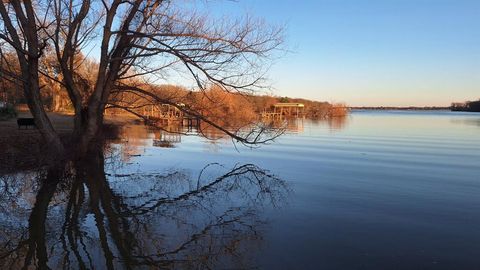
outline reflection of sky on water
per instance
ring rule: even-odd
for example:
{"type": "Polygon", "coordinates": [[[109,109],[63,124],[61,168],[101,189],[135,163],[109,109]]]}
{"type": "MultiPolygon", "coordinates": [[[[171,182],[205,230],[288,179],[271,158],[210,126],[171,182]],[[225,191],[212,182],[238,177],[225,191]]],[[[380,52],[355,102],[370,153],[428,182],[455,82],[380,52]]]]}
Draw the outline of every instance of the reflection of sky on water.
{"type": "MultiPolygon", "coordinates": [[[[210,232],[226,232],[229,240],[241,239],[240,257],[247,258],[244,265],[255,266],[265,269],[392,269],[474,269],[480,262],[476,253],[479,249],[480,195],[480,140],[477,114],[442,112],[378,111],[363,111],[354,113],[343,121],[333,124],[303,120],[301,129],[291,130],[271,144],[255,149],[239,146],[237,150],[229,140],[218,140],[213,144],[204,138],[193,136],[182,136],[173,148],[154,147],[154,140],[163,136],[137,126],[126,130],[123,139],[115,142],[107,163],[108,183],[115,194],[123,198],[120,203],[142,209],[148,208],[153,198],[169,198],[207,183],[205,179],[214,179],[242,164],[253,164],[281,177],[293,191],[287,202],[278,210],[274,210],[267,204],[254,211],[254,216],[249,216],[252,204],[239,195],[244,191],[255,195],[255,190],[241,184],[233,194],[225,191],[184,203],[156,212],[142,220],[148,230],[141,233],[147,239],[161,239],[162,247],[173,247],[206,224],[215,224],[229,207],[243,206],[242,211],[235,212],[246,225],[254,224],[255,232],[227,226],[210,232]],[[208,168],[202,173],[202,168],[211,163],[222,163],[223,168],[216,165],[208,168]],[[174,238],[179,229],[180,239],[174,238]],[[109,162],[117,159],[124,162],[109,162]]],[[[22,181],[26,187],[20,192],[23,206],[34,201],[38,185],[22,181]]],[[[83,211],[85,227],[94,228],[95,219],[86,207],[83,211]]],[[[24,216],[29,214],[28,206],[24,211],[17,211],[18,217],[12,221],[28,226],[24,216]]],[[[61,209],[61,195],[52,204],[53,209],[61,209]]],[[[230,242],[222,238],[215,238],[218,247],[230,242]]],[[[190,249],[191,254],[202,255],[199,249],[190,249]]],[[[240,262],[222,261],[223,265],[235,265],[240,262]]],[[[52,215],[52,225],[60,218],[56,215],[52,215]]],[[[8,227],[4,213],[2,226],[8,227]]],[[[95,239],[95,229],[87,232],[95,239]]],[[[199,248],[206,242],[200,241],[199,248]]]]}
{"type": "Polygon", "coordinates": [[[253,164],[237,165],[230,168],[217,164],[206,165],[199,174],[193,174],[190,169],[174,169],[148,173],[132,170],[131,166],[121,161],[126,154],[107,150],[105,160],[98,155],[90,155],[84,160],[70,162],[63,167],[43,168],[29,175],[5,175],[0,177],[2,190],[0,206],[5,212],[0,216],[0,267],[5,270],[32,266],[41,269],[48,267],[54,269],[111,269],[139,267],[144,268],[194,269],[228,268],[232,267],[250,268],[255,266],[251,252],[260,248],[266,223],[261,213],[266,209],[283,205],[289,192],[286,183],[253,164]]]}
{"type": "Polygon", "coordinates": [[[452,123],[462,125],[470,125],[480,127],[480,117],[476,118],[478,117],[471,116],[473,117],[470,119],[451,119],[452,123]]]}

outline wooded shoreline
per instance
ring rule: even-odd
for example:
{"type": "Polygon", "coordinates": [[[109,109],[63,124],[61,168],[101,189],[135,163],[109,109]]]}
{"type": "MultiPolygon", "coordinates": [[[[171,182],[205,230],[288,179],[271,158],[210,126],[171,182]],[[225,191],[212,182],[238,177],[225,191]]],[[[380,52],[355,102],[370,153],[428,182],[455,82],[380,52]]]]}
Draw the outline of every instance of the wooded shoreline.
{"type": "Polygon", "coordinates": [[[348,107],[352,110],[449,110],[452,108],[450,107],[435,107],[437,106],[429,107],[417,107],[413,106],[405,107],[398,107],[386,106],[372,107],[368,106],[366,107],[348,107]]]}
{"type": "Polygon", "coordinates": [[[453,110],[451,111],[457,111],[476,112],[480,112],[480,100],[476,101],[469,101],[462,103],[452,103],[451,109],[453,110]]]}

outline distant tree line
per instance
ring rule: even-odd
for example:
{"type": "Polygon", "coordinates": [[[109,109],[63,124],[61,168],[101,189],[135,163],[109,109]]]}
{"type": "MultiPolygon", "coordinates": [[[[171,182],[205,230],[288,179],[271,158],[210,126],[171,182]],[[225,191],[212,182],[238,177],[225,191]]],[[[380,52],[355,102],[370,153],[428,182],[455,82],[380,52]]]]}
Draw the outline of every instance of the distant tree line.
{"type": "Polygon", "coordinates": [[[480,112],[480,99],[476,101],[469,101],[462,103],[452,103],[451,108],[452,111],[463,111],[480,112]]]}
{"type": "MultiPolygon", "coordinates": [[[[274,105],[278,103],[301,103],[305,105],[304,117],[315,119],[324,119],[334,117],[341,117],[347,115],[349,111],[348,107],[344,104],[338,103],[333,104],[328,102],[315,101],[299,98],[280,97],[269,95],[264,95],[246,94],[224,91],[218,87],[211,87],[202,92],[195,91],[191,91],[181,86],[171,85],[162,85],[158,86],[149,86],[155,90],[150,90],[179,104],[184,104],[209,118],[226,127],[238,126],[242,124],[250,123],[257,120],[261,113],[266,111],[269,112],[274,110],[274,105]]],[[[118,104],[122,103],[129,104],[135,102],[133,96],[122,96],[123,101],[116,100],[111,108],[119,108],[118,104]]],[[[137,107],[142,107],[141,103],[137,103],[137,107]]],[[[142,104],[148,107],[148,102],[142,104]]]]}

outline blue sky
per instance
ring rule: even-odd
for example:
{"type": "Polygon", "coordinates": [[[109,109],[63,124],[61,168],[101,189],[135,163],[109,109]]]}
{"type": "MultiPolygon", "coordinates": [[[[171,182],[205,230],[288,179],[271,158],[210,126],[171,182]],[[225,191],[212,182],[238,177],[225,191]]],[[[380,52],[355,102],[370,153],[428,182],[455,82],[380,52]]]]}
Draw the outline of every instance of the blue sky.
{"type": "Polygon", "coordinates": [[[270,72],[269,77],[277,95],[300,97],[346,103],[355,106],[372,106],[386,105],[390,106],[427,105],[447,106],[450,102],[480,98],[480,1],[444,0],[314,0],[304,1],[282,0],[254,0],[220,1],[206,1],[207,7],[214,13],[236,16],[248,13],[274,24],[286,24],[286,45],[290,52],[276,61],[270,72]]]}

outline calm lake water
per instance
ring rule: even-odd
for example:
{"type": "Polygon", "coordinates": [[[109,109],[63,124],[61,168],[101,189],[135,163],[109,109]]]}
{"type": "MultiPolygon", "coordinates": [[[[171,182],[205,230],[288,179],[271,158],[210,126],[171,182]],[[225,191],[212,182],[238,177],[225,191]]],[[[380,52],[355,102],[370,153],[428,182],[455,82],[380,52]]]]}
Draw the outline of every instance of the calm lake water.
{"type": "Polygon", "coordinates": [[[124,127],[124,136],[91,160],[80,165],[66,164],[67,172],[33,171],[1,176],[3,194],[0,200],[0,266],[14,268],[28,264],[55,268],[230,269],[480,269],[480,114],[440,111],[354,111],[348,118],[328,122],[301,120],[291,124],[288,132],[273,143],[254,149],[233,146],[230,140],[211,141],[197,136],[182,136],[149,131],[139,126],[124,127]],[[37,179],[69,179],[49,185],[37,179]]]}

